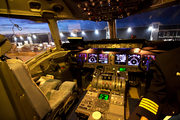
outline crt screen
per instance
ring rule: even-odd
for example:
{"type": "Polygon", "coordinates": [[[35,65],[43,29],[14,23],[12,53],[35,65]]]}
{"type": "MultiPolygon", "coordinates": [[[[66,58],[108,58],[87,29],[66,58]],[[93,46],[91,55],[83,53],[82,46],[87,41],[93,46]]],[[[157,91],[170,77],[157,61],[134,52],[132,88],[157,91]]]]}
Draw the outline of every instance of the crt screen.
{"type": "Polygon", "coordinates": [[[108,63],[108,54],[99,54],[99,58],[98,62],[101,63],[105,64],[108,63]]]}
{"type": "Polygon", "coordinates": [[[141,58],[141,55],[135,54],[132,54],[128,55],[128,65],[137,66],[138,66],[141,58]]]}
{"type": "Polygon", "coordinates": [[[126,65],[126,54],[115,54],[115,64],[126,65]]]}
{"type": "Polygon", "coordinates": [[[142,66],[144,66],[147,62],[148,64],[148,59],[150,61],[151,60],[155,60],[155,57],[157,56],[153,55],[142,55],[145,56],[145,60],[142,61],[142,66]]]}
{"type": "Polygon", "coordinates": [[[88,62],[91,63],[97,63],[97,54],[88,54],[88,62]]]}
{"type": "Polygon", "coordinates": [[[83,53],[81,53],[80,52],[79,57],[84,59],[85,62],[87,59],[87,54],[83,53]]]}

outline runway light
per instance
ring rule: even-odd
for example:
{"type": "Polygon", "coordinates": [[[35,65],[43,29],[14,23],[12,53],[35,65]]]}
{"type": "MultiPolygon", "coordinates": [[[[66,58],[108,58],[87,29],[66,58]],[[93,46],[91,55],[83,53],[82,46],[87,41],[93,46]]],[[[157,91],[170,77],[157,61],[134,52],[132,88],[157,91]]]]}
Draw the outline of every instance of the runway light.
{"type": "Polygon", "coordinates": [[[85,35],[85,33],[86,32],[82,31],[82,35],[85,35]]]}
{"type": "Polygon", "coordinates": [[[29,36],[26,38],[29,40],[31,40],[31,37],[29,36]]]}
{"type": "Polygon", "coordinates": [[[17,41],[17,37],[14,37],[14,40],[17,41]]]}
{"type": "Polygon", "coordinates": [[[21,35],[20,38],[22,41],[24,39],[21,35]]]}
{"type": "Polygon", "coordinates": [[[63,37],[65,35],[62,33],[60,33],[60,37],[63,37]]]}
{"type": "Polygon", "coordinates": [[[153,29],[153,27],[151,26],[147,29],[150,31],[154,30],[153,29]]]}
{"type": "Polygon", "coordinates": [[[31,36],[35,39],[37,38],[36,35],[31,36]]]}
{"type": "Polygon", "coordinates": [[[131,27],[129,27],[127,31],[130,32],[132,31],[131,27]]]}
{"type": "Polygon", "coordinates": [[[77,35],[71,32],[71,36],[75,37],[77,35]]]}
{"type": "Polygon", "coordinates": [[[100,32],[97,30],[95,30],[95,33],[98,34],[100,32]]]}

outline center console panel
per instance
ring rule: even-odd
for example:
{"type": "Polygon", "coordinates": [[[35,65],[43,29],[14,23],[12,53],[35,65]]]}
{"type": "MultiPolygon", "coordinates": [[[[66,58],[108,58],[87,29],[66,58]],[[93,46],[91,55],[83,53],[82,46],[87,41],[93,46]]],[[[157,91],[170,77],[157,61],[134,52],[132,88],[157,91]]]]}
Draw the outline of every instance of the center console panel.
{"type": "Polygon", "coordinates": [[[124,120],[124,108],[125,92],[126,80],[128,77],[127,71],[125,71],[122,75],[121,73],[123,72],[119,72],[117,73],[113,71],[105,71],[106,67],[98,66],[97,65],[93,75],[93,79],[91,83],[91,86],[82,100],[75,112],[77,113],[80,118],[84,118],[85,115],[88,120],[93,120],[95,119],[93,115],[97,112],[99,112],[100,116],[100,119],[98,120],[104,120],[108,119],[113,120],[124,120]]]}

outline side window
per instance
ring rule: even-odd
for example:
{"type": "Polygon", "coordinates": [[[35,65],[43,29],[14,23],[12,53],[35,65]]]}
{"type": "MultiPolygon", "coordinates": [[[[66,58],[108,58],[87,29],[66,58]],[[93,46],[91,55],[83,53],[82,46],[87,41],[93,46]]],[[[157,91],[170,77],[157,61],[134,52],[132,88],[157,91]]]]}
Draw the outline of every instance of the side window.
{"type": "Polygon", "coordinates": [[[38,23],[33,21],[22,19],[16,19],[12,18],[0,17],[0,33],[5,36],[9,39],[12,45],[12,47],[11,49],[6,55],[11,58],[17,58],[17,57],[25,62],[26,61],[31,58],[45,51],[54,47],[55,47],[49,28],[47,23],[38,23]],[[14,26],[14,24],[17,24],[19,27],[14,26]]]}

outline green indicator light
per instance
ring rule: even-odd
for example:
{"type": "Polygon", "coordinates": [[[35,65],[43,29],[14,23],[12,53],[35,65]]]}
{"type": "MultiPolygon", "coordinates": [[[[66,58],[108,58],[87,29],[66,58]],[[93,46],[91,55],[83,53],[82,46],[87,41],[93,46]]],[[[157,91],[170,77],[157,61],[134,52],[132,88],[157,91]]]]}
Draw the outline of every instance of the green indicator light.
{"type": "Polygon", "coordinates": [[[100,94],[99,97],[99,99],[106,100],[108,100],[109,99],[109,95],[104,94],[100,94]]]}
{"type": "Polygon", "coordinates": [[[126,68],[119,68],[119,71],[123,72],[121,71],[126,71],[126,68]]]}
{"type": "Polygon", "coordinates": [[[103,70],[103,66],[97,66],[97,70],[98,69],[102,68],[103,70]]]}

